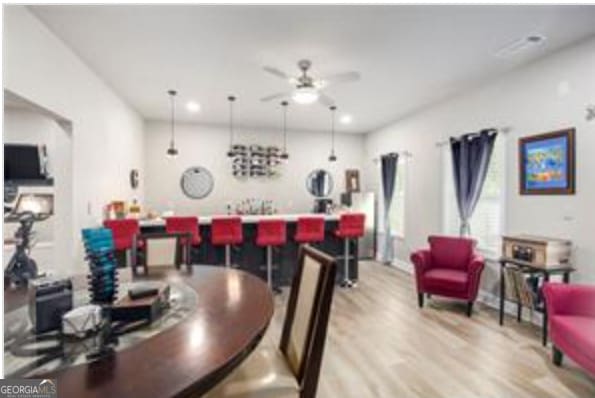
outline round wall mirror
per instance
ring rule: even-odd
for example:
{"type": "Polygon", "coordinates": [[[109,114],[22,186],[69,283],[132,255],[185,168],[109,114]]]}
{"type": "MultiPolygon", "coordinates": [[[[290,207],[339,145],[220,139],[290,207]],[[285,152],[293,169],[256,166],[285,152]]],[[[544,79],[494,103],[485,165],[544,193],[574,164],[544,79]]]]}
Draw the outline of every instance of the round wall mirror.
{"type": "Polygon", "coordinates": [[[306,186],[309,193],[316,197],[325,197],[330,195],[332,191],[333,187],[333,180],[331,174],[327,171],[323,169],[316,169],[309,174],[306,181],[306,186]]]}
{"type": "Polygon", "coordinates": [[[214,186],[214,182],[212,174],[205,168],[201,167],[190,167],[182,175],[180,183],[183,193],[188,197],[194,199],[199,199],[207,197],[211,192],[214,186]]]}

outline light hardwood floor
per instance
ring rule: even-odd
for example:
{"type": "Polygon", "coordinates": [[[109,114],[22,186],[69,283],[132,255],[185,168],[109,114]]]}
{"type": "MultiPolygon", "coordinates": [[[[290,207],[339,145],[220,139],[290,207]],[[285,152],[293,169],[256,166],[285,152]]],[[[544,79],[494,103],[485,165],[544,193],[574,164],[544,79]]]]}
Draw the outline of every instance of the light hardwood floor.
{"type": "MultiPolygon", "coordinates": [[[[542,348],[539,328],[525,323],[517,324],[515,319],[509,317],[504,327],[498,326],[497,311],[483,306],[476,306],[472,319],[466,318],[464,305],[434,298],[427,300],[424,309],[419,310],[412,276],[401,271],[372,262],[361,262],[359,287],[350,290],[336,289],[333,304],[318,393],[319,398],[414,397],[446,397],[450,398],[507,397],[521,398],[530,397],[580,397],[595,398],[595,381],[565,358],[563,368],[556,368],[551,362],[551,348],[542,348]]],[[[278,342],[285,311],[288,291],[276,297],[276,311],[268,336],[278,342]]]]}

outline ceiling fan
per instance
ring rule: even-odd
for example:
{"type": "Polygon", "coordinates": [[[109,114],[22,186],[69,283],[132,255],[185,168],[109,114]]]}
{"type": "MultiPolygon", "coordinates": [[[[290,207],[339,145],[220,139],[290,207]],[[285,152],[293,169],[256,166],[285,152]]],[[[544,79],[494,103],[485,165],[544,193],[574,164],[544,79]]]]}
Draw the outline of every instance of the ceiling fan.
{"type": "Polygon", "coordinates": [[[318,101],[323,105],[329,107],[334,105],[335,101],[327,95],[320,91],[332,84],[351,82],[356,81],[360,79],[360,74],[354,71],[339,73],[320,78],[314,78],[307,73],[312,64],[310,60],[304,59],[298,62],[297,65],[301,71],[300,75],[296,77],[291,76],[274,67],[268,66],[262,67],[265,71],[287,81],[295,88],[290,91],[277,93],[261,98],[261,101],[266,102],[276,99],[291,97],[297,104],[310,104],[318,101]]]}

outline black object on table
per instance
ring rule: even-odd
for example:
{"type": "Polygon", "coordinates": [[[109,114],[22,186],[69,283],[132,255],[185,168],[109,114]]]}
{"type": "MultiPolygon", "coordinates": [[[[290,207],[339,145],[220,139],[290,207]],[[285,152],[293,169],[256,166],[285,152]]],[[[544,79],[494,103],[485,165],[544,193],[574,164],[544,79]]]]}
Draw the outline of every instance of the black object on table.
{"type": "MultiPolygon", "coordinates": [[[[562,279],[564,283],[569,283],[570,279],[570,275],[575,269],[568,263],[545,267],[537,266],[528,262],[511,258],[503,257],[499,259],[500,265],[500,295],[499,318],[499,324],[502,326],[504,322],[504,309],[506,292],[505,273],[506,268],[512,265],[520,269],[523,273],[531,275],[533,282],[537,281],[538,277],[542,276],[544,282],[549,282],[551,275],[562,275],[562,279]]],[[[542,321],[542,345],[546,347],[548,338],[548,324],[546,306],[545,302],[542,298],[541,305],[537,306],[536,310],[542,312],[543,316],[542,321]]],[[[517,322],[521,320],[522,303],[517,300],[517,322]]]]}

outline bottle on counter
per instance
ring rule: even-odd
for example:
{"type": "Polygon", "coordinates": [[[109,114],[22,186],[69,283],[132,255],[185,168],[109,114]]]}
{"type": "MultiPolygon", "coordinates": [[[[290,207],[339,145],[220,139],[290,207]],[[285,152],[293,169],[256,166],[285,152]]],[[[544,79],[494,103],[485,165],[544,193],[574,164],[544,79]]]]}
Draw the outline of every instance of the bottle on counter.
{"type": "Polygon", "coordinates": [[[136,219],[140,218],[141,208],[139,204],[138,203],[137,199],[133,199],[133,201],[129,206],[129,216],[132,218],[136,218],[136,219]]]}

